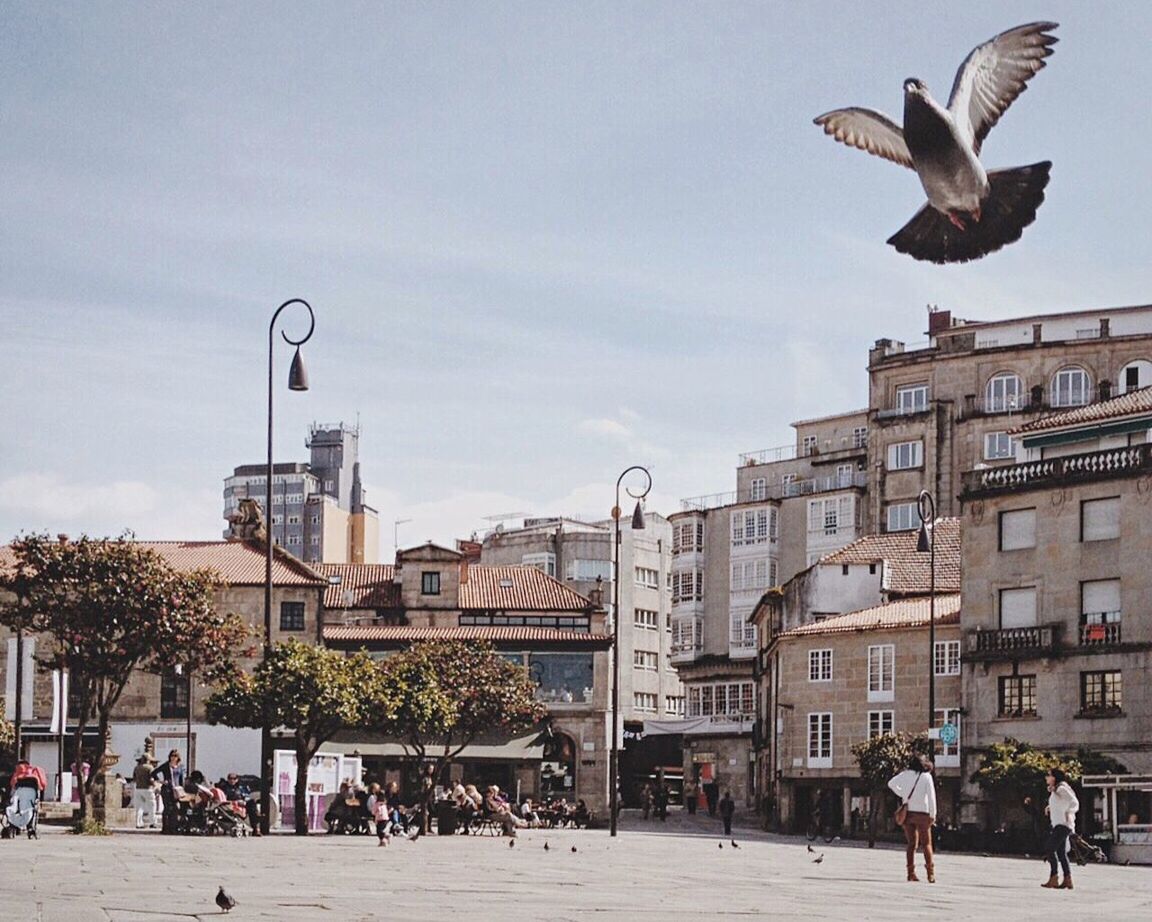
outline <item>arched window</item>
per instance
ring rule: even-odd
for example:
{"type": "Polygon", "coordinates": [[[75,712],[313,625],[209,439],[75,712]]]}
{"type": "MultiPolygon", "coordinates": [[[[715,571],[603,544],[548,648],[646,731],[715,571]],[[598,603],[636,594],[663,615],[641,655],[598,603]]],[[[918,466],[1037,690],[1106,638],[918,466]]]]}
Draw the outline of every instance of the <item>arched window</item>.
{"type": "Polygon", "coordinates": [[[1084,369],[1077,366],[1071,366],[1060,369],[1053,377],[1051,388],[1051,406],[1056,407],[1068,407],[1085,405],[1091,401],[1091,382],[1088,374],[1084,369]]]}
{"type": "Polygon", "coordinates": [[[1019,376],[1011,372],[1002,372],[993,376],[987,383],[985,391],[985,412],[1005,412],[1022,408],[1024,404],[1024,393],[1023,384],[1019,376]]]}
{"type": "Polygon", "coordinates": [[[1152,362],[1145,360],[1134,360],[1125,365],[1120,371],[1117,377],[1117,394],[1123,394],[1144,387],[1152,385],[1152,362]]]}

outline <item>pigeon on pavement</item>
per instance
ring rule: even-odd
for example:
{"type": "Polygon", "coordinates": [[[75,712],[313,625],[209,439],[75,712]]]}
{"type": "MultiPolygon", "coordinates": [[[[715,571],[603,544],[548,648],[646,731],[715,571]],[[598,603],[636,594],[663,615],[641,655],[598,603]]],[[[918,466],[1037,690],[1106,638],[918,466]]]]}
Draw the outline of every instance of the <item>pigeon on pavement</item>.
{"type": "Polygon", "coordinates": [[[824,859],[824,854],[822,853],[815,859],[813,859],[813,863],[820,864],[824,859]]]}
{"type": "Polygon", "coordinates": [[[514,838],[510,839],[508,844],[510,849],[514,847],[516,843],[514,838]]]}
{"type": "Polygon", "coordinates": [[[1047,33],[1059,24],[1037,21],[1005,31],[975,48],[958,69],[946,109],[933,98],[922,80],[913,77],[904,81],[904,120],[903,129],[885,115],[872,109],[853,107],[831,111],[816,118],[815,123],[836,140],[917,171],[929,202],[899,231],[887,241],[900,252],[935,263],[959,263],[977,259],[1019,239],[1025,227],[1033,222],[1049,179],[1050,160],[1026,166],[987,172],[979,159],[984,138],[1015,99],[1027,88],[1027,81],[1045,65],[1057,38],[1047,33]]]}
{"type": "Polygon", "coordinates": [[[549,845],[550,844],[546,841],[544,844],[544,848],[545,852],[550,850],[549,845]]]}
{"type": "Polygon", "coordinates": [[[815,853],[815,849],[813,848],[811,844],[807,845],[807,851],[810,853],[815,853]]]}
{"type": "Polygon", "coordinates": [[[731,844],[732,848],[737,849],[739,848],[739,846],[735,840],[733,839],[730,844],[731,844]]]}
{"type": "Polygon", "coordinates": [[[226,890],[221,885],[215,899],[216,904],[226,913],[236,906],[236,900],[224,891],[226,890]]]}
{"type": "Polygon", "coordinates": [[[724,847],[722,842],[718,842],[718,848],[721,849],[724,847]]]}
{"type": "Polygon", "coordinates": [[[571,852],[574,853],[578,852],[577,851],[577,848],[574,844],[571,848],[571,852]]]}

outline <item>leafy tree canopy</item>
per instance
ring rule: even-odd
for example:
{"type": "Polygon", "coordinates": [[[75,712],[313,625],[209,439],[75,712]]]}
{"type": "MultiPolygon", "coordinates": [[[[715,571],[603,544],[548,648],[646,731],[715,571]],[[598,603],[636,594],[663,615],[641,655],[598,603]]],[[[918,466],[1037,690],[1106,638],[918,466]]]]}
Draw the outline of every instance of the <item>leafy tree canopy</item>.
{"type": "Polygon", "coordinates": [[[885,788],[889,780],[907,767],[913,754],[929,754],[929,741],[922,735],[918,736],[901,732],[880,735],[852,746],[851,751],[860,769],[861,776],[874,790],[885,788]]]}
{"type": "Polygon", "coordinates": [[[1002,742],[991,745],[983,757],[981,765],[969,779],[995,797],[1003,796],[1012,799],[1022,799],[1026,797],[1039,797],[1045,790],[1045,775],[1052,768],[1062,768],[1070,781],[1078,781],[1083,772],[1079,759],[1035,748],[1030,744],[1008,737],[1002,742]]]}

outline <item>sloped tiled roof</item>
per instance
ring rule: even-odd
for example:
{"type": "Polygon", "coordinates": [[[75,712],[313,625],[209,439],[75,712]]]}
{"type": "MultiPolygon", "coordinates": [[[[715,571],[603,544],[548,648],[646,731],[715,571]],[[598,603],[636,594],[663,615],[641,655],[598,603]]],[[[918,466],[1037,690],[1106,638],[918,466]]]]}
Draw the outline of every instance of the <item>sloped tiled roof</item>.
{"type": "Polygon", "coordinates": [[[533,566],[494,566],[475,565],[468,567],[468,580],[460,586],[460,609],[495,609],[511,611],[584,611],[590,603],[587,598],[533,566]]]}
{"type": "MultiPolygon", "coordinates": [[[[154,550],[179,572],[206,569],[215,570],[224,581],[231,585],[263,585],[265,581],[265,550],[262,545],[240,541],[219,540],[215,541],[147,541],[135,542],[140,546],[154,550]]],[[[323,577],[310,567],[278,549],[273,559],[272,580],[274,585],[318,586],[324,582],[323,577]]],[[[0,551],[0,566],[13,560],[10,548],[4,546],[0,551]]]]}
{"type": "MultiPolygon", "coordinates": [[[[893,594],[906,595],[930,592],[930,553],[917,551],[918,529],[911,530],[863,537],[821,559],[817,565],[860,565],[884,561],[887,571],[887,590],[893,594]]],[[[960,588],[960,519],[953,517],[942,517],[937,519],[935,526],[935,581],[937,592],[958,592],[960,588]]]]}
{"type": "Polygon", "coordinates": [[[1038,419],[1011,430],[1011,434],[1022,434],[1070,427],[1122,418],[1128,416],[1140,416],[1152,412],[1152,386],[1132,391],[1115,398],[1079,407],[1038,419]]]}
{"type": "Polygon", "coordinates": [[[323,632],[325,642],[366,643],[370,642],[404,644],[421,641],[444,641],[451,640],[505,642],[546,643],[560,644],[567,643],[599,647],[610,645],[613,638],[609,635],[546,627],[495,626],[416,627],[392,625],[325,625],[323,632]]]}
{"type": "Polygon", "coordinates": [[[324,598],[324,607],[330,609],[352,608],[357,609],[375,609],[396,607],[399,603],[399,591],[394,581],[394,569],[393,565],[373,564],[317,564],[316,569],[326,577],[339,577],[339,583],[329,582],[324,598]]]}
{"type": "MultiPolygon", "coordinates": [[[[931,606],[928,598],[903,599],[874,607],[828,618],[792,629],[779,635],[783,638],[808,635],[919,627],[929,625],[931,606]]],[[[961,597],[959,593],[948,593],[935,597],[935,623],[939,625],[958,624],[960,620],[961,597]]]]}

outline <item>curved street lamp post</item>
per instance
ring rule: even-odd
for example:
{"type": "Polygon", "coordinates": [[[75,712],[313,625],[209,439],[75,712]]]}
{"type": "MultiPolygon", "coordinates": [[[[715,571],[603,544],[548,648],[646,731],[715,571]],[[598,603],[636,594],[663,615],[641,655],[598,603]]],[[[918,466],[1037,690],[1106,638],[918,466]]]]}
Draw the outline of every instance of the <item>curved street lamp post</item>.
{"type": "Polygon", "coordinates": [[[934,497],[926,490],[922,490],[918,496],[917,509],[921,524],[917,544],[917,552],[929,552],[929,645],[928,668],[929,673],[928,718],[928,737],[930,754],[934,760],[936,746],[932,733],[935,723],[935,600],[936,595],[935,580],[935,529],[936,511],[934,497]]]}
{"type": "MultiPolygon", "coordinates": [[[[306,308],[309,318],[309,327],[302,339],[294,340],[281,330],[283,340],[296,349],[289,372],[288,389],[294,391],[308,391],[308,380],[299,347],[310,339],[314,331],[315,321],[313,310],[307,302],[299,298],[286,301],[276,310],[269,325],[268,349],[267,459],[265,501],[265,569],[263,657],[266,662],[272,649],[272,568],[274,551],[272,501],[274,472],[273,451],[273,384],[274,330],[280,314],[288,307],[298,304],[306,308]]],[[[261,753],[261,831],[267,835],[270,829],[271,809],[271,792],[273,780],[273,747],[270,720],[265,714],[262,730],[261,753]]]]}
{"type": "Polygon", "coordinates": [[[626,494],[637,501],[632,517],[632,530],[643,530],[645,526],[642,501],[650,492],[652,485],[651,474],[644,466],[635,465],[623,470],[616,483],[615,504],[612,511],[614,527],[613,611],[612,708],[612,733],[609,771],[610,805],[610,835],[616,837],[619,808],[619,742],[620,730],[619,707],[620,663],[620,613],[619,609],[621,536],[620,523],[620,492],[623,479],[632,472],[641,472],[645,479],[645,487],[637,493],[625,487],[626,494]]]}

